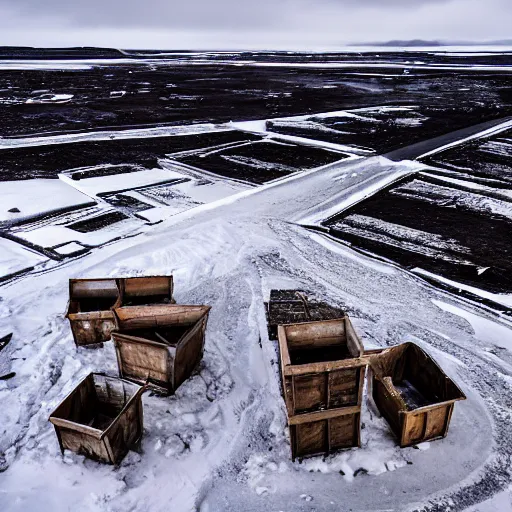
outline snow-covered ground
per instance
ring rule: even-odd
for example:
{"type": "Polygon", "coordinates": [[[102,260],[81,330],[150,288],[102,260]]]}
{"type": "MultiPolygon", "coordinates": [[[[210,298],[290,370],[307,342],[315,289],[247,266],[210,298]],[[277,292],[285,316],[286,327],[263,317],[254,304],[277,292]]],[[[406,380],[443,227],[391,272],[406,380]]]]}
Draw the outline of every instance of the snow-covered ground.
{"type": "Polygon", "coordinates": [[[124,239],[47,271],[30,274],[1,287],[0,334],[14,332],[13,340],[0,354],[3,369],[16,372],[15,378],[0,382],[0,484],[0,511],[194,511],[297,511],[350,510],[354,511],[461,510],[484,501],[471,510],[510,512],[512,350],[507,341],[509,322],[435,288],[417,276],[355,252],[299,225],[307,218],[313,223],[362,199],[379,188],[419,168],[419,164],[393,162],[378,157],[333,164],[255,188],[250,188],[176,214],[136,238],[124,239]],[[365,400],[362,415],[362,447],[327,457],[291,463],[284,403],[280,393],[277,344],[268,339],[263,302],[272,288],[302,288],[348,311],[367,347],[393,345],[406,340],[415,341],[432,354],[469,397],[456,405],[448,438],[412,448],[399,449],[386,423],[365,400]],[[102,465],[70,453],[62,455],[47,416],[88,371],[117,372],[112,342],[99,349],[76,349],[64,314],[69,278],[173,273],[174,279],[177,302],[212,305],[204,357],[196,373],[171,398],[144,395],[144,434],[141,453],[130,453],[118,468],[102,465]]]}
{"type": "Polygon", "coordinates": [[[2,182],[0,189],[0,222],[15,223],[54,212],[80,207],[95,202],[90,197],[70,187],[61,181],[57,180],[34,179],[27,181],[20,181],[2,182]]]}

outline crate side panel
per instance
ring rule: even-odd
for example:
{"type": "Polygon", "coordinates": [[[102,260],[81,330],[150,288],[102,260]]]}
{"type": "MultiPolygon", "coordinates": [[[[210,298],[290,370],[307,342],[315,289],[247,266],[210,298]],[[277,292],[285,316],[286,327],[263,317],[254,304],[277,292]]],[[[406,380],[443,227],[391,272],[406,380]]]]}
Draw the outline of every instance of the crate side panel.
{"type": "Polygon", "coordinates": [[[174,363],[173,374],[174,372],[174,383],[175,389],[187,379],[188,379],[201,360],[202,359],[204,343],[204,325],[187,340],[184,343],[180,343],[177,348],[174,363]]]}
{"type": "Polygon", "coordinates": [[[139,440],[142,435],[140,427],[141,423],[139,416],[141,409],[140,398],[133,401],[118,419],[112,429],[108,434],[108,438],[114,455],[114,460],[116,464],[122,460],[129,450],[139,440]]]}
{"type": "Polygon", "coordinates": [[[389,393],[387,391],[383,384],[377,379],[373,377],[372,385],[374,401],[379,411],[389,424],[396,436],[400,439],[402,431],[401,422],[399,415],[400,409],[389,393]]]}
{"type": "Polygon", "coordinates": [[[120,369],[123,376],[143,381],[149,379],[168,384],[168,352],[166,347],[157,347],[116,337],[116,344],[120,362],[120,369]]]}
{"type": "Polygon", "coordinates": [[[114,318],[102,317],[98,314],[96,318],[94,314],[90,313],[87,315],[91,318],[85,319],[73,318],[71,314],[69,319],[70,324],[76,344],[80,346],[104,342],[109,340],[112,332],[115,328],[115,323],[114,318]]]}
{"type": "Polygon", "coordinates": [[[328,452],[327,420],[321,420],[300,424],[295,426],[296,444],[295,456],[299,457],[324,453],[328,452]]]}
{"type": "Polygon", "coordinates": [[[427,423],[425,433],[425,439],[432,439],[438,437],[444,436],[446,432],[447,428],[448,418],[449,412],[451,405],[446,406],[440,406],[436,408],[429,411],[427,417],[427,423]]]}
{"type": "Polygon", "coordinates": [[[358,405],[359,397],[359,387],[363,385],[360,381],[360,367],[339,370],[328,373],[328,393],[329,391],[328,404],[328,408],[336,408],[345,406],[358,405]]]}
{"type": "Polygon", "coordinates": [[[92,459],[106,462],[110,462],[109,456],[102,441],[98,439],[80,432],[60,427],[59,428],[59,433],[63,448],[86,456],[92,459]]]}
{"type": "Polygon", "coordinates": [[[326,372],[314,374],[298,375],[293,377],[294,388],[293,392],[294,410],[294,414],[302,412],[306,412],[321,409],[327,407],[327,382],[328,376],[326,372]]]}
{"type": "Polygon", "coordinates": [[[402,441],[402,445],[404,446],[416,443],[421,442],[425,439],[426,423],[427,417],[426,413],[412,414],[407,414],[406,412],[404,424],[404,429],[402,441]]]}
{"type": "Polygon", "coordinates": [[[358,424],[360,420],[360,413],[355,414],[349,414],[335,418],[331,418],[329,422],[330,449],[333,450],[358,446],[358,424]]]}

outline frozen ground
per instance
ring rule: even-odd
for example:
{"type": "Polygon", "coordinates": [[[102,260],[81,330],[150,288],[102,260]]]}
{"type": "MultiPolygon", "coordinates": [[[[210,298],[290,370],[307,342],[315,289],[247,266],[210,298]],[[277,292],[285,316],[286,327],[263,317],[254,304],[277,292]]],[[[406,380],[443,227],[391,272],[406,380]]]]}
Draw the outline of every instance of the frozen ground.
{"type": "Polygon", "coordinates": [[[13,339],[0,353],[0,376],[16,375],[0,381],[0,511],[84,512],[239,511],[512,512],[512,454],[511,413],[512,359],[510,273],[510,164],[511,54],[503,51],[460,53],[366,49],[363,53],[301,54],[290,52],[143,54],[138,52],[88,57],[54,54],[53,60],[0,61],[0,69],[0,338],[13,331],[13,339]],[[264,303],[273,288],[301,288],[348,312],[367,348],[413,341],[425,348],[459,384],[469,399],[456,404],[448,438],[399,450],[388,426],[365,397],[362,407],[362,448],[292,463],[279,377],[277,344],[268,339],[264,303]],[[140,452],[130,452],[118,468],[102,465],[68,452],[62,455],[47,416],[90,370],[118,374],[112,342],[95,349],[76,349],[65,316],[69,278],[173,273],[177,302],[212,305],[203,362],[172,398],[144,395],[144,434],[140,452]],[[421,206],[386,217],[379,199],[387,195],[391,210],[413,197],[421,206]],[[471,236],[467,221],[474,216],[473,228],[490,225],[495,238],[471,236]],[[390,248],[380,252],[354,242],[355,236],[390,248]],[[329,232],[331,220],[352,240],[352,245],[329,232]],[[460,277],[449,266],[468,266],[473,274],[460,277]],[[448,230],[434,231],[434,220],[448,230]]]}
{"type": "Polygon", "coordinates": [[[318,217],[336,204],[347,204],[364,196],[379,183],[413,171],[420,166],[374,158],[338,163],[235,194],[172,216],[136,239],[125,239],[45,272],[37,272],[3,286],[0,304],[0,333],[14,332],[13,340],[1,354],[4,370],[17,372],[14,378],[0,382],[2,417],[0,425],[0,509],[8,511],[161,511],[282,510],[287,511],[368,510],[462,510],[510,512],[512,438],[510,433],[512,356],[507,338],[509,322],[435,288],[392,265],[375,261],[297,224],[301,219],[318,217]],[[291,463],[278,375],[277,344],[268,340],[263,302],[273,287],[312,289],[320,298],[347,309],[367,347],[391,345],[410,339],[427,349],[461,386],[469,399],[457,405],[447,439],[407,449],[398,449],[385,422],[366,401],[363,410],[362,447],[330,457],[291,463]],[[195,375],[170,398],[144,395],[145,432],[140,453],[130,453],[117,470],[68,453],[61,457],[54,431],[47,420],[50,412],[84,375],[93,370],[116,372],[114,349],[110,342],[100,349],[75,349],[64,313],[70,277],[154,274],[174,273],[177,302],[211,304],[212,310],[207,333],[205,357],[195,375]]]}

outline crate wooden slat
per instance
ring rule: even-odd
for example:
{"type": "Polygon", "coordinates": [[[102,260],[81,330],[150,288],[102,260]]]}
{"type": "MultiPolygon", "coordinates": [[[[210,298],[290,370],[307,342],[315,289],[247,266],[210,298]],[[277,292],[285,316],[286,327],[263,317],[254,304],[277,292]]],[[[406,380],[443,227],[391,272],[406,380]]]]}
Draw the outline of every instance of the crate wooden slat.
{"type": "Polygon", "coordinates": [[[205,334],[210,306],[161,305],[151,306],[128,306],[115,309],[117,328],[111,333],[115,346],[120,375],[124,378],[141,383],[148,382],[151,387],[164,394],[172,394],[191,374],[202,358],[204,348],[205,334]]]}
{"type": "Polygon", "coordinates": [[[91,373],[79,383],[77,387],[66,397],[50,416],[49,420],[54,426],[61,450],[67,449],[102,462],[117,464],[122,460],[130,448],[137,444],[143,434],[143,413],[141,396],[145,387],[117,378],[91,373]]]}
{"type": "Polygon", "coordinates": [[[289,417],[299,414],[326,409],[335,409],[347,406],[357,406],[361,405],[367,361],[363,356],[363,347],[353,328],[350,319],[346,316],[335,320],[312,322],[279,326],[278,331],[284,397],[289,417]]]}
{"type": "Polygon", "coordinates": [[[173,275],[168,276],[152,276],[121,278],[118,280],[120,292],[120,305],[123,306],[131,305],[170,304],[174,302],[173,295],[173,275]]]}
{"type": "Polygon", "coordinates": [[[378,354],[370,357],[371,377],[370,391],[374,401],[381,414],[388,422],[399,441],[401,448],[422,442],[442,438],[447,435],[455,402],[466,398],[464,394],[429,355],[414,343],[405,343],[385,350],[378,354]]]}
{"type": "Polygon", "coordinates": [[[360,416],[361,410],[360,406],[354,406],[296,415],[289,418],[290,440],[293,460],[298,457],[305,457],[330,454],[338,450],[360,446],[360,416]]]}
{"type": "Polygon", "coordinates": [[[112,278],[104,279],[69,279],[69,294],[70,298],[66,316],[69,320],[75,343],[78,346],[94,344],[110,340],[111,332],[115,327],[113,308],[119,305],[119,292],[117,280],[112,278]]]}

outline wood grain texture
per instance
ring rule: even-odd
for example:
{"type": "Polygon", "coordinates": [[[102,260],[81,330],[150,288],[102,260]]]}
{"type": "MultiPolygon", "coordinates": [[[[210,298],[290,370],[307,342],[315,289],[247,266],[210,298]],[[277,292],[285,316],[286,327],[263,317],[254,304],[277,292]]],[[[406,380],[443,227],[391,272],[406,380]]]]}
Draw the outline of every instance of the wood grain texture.
{"type": "Polygon", "coordinates": [[[99,279],[69,279],[69,300],[66,315],[69,321],[76,346],[82,346],[104,342],[110,340],[111,332],[115,327],[115,322],[112,308],[119,304],[119,292],[117,280],[112,278],[99,279]]]}
{"type": "Polygon", "coordinates": [[[145,388],[125,380],[91,373],[79,383],[75,389],[66,397],[50,416],[49,421],[54,425],[61,450],[68,449],[99,461],[114,464],[118,464],[142,434],[142,404],[141,397],[145,388]]]}
{"type": "Polygon", "coordinates": [[[382,415],[387,420],[398,439],[401,447],[445,437],[447,433],[455,402],[466,398],[464,394],[429,355],[418,346],[412,343],[405,343],[398,346],[387,349],[370,356],[370,364],[372,377],[371,391],[374,402],[382,415]]]}
{"type": "Polygon", "coordinates": [[[118,282],[120,293],[120,305],[144,305],[170,303],[174,303],[173,294],[174,287],[173,280],[173,275],[167,276],[149,276],[125,278],[119,278],[118,282]]]}
{"type": "Polygon", "coordinates": [[[288,415],[291,416],[313,411],[361,404],[367,361],[363,356],[363,347],[348,318],[344,317],[340,319],[278,326],[278,335],[283,386],[288,415]],[[350,335],[350,343],[346,337],[350,335]],[[359,353],[358,357],[352,356],[359,353]]]}
{"type": "Polygon", "coordinates": [[[206,328],[210,307],[204,306],[158,305],[154,306],[126,306],[115,309],[117,329],[112,332],[120,374],[124,378],[140,383],[148,381],[151,387],[162,394],[172,394],[189,377],[202,359],[204,348],[206,328]]]}
{"type": "Polygon", "coordinates": [[[327,455],[338,450],[360,446],[360,407],[356,406],[296,415],[289,418],[289,424],[292,458],[320,455],[327,455]]]}

